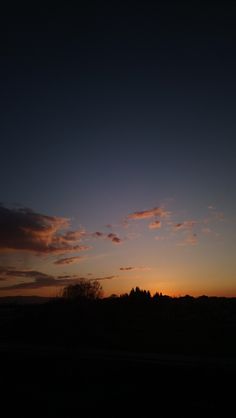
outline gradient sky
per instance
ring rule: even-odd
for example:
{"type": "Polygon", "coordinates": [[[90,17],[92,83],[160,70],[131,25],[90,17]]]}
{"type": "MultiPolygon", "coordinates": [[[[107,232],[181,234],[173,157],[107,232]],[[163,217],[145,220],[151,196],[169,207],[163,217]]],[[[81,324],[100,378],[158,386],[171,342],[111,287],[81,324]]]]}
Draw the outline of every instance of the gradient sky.
{"type": "Polygon", "coordinates": [[[236,296],[235,258],[236,194],[235,190],[236,144],[236,77],[235,33],[236,10],[233,2],[206,2],[202,5],[188,2],[136,2],[119,3],[93,2],[80,8],[49,8],[4,10],[1,19],[2,40],[0,70],[1,75],[0,174],[0,296],[20,294],[56,295],[65,284],[76,282],[77,278],[99,279],[106,294],[127,292],[134,286],[174,295],[193,294],[236,296]]]}

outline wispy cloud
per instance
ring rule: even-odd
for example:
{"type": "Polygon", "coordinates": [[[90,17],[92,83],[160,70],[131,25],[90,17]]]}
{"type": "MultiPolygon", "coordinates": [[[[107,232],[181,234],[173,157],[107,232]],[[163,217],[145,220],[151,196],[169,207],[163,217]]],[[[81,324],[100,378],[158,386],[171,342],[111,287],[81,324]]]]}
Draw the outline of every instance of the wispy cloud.
{"type": "Polygon", "coordinates": [[[65,233],[63,238],[64,238],[66,242],[80,241],[82,238],[86,237],[86,231],[84,230],[80,230],[78,231],[69,231],[65,233]]]}
{"type": "Polygon", "coordinates": [[[113,275],[109,276],[97,277],[93,279],[90,279],[92,282],[93,280],[98,281],[109,280],[119,277],[116,275],[113,275]]]}
{"type": "Polygon", "coordinates": [[[73,257],[69,257],[60,259],[55,261],[54,264],[57,265],[66,265],[78,263],[84,260],[85,259],[87,258],[83,256],[75,256],[73,257]]]}
{"type": "Polygon", "coordinates": [[[4,277],[4,279],[8,280],[12,278],[31,278],[31,279],[39,276],[40,274],[40,277],[48,277],[48,275],[44,273],[40,272],[36,270],[27,269],[23,269],[21,270],[9,267],[0,267],[0,275],[1,273],[4,277]]]}
{"type": "Polygon", "coordinates": [[[69,231],[62,233],[61,231],[68,228],[70,225],[70,220],[67,218],[43,215],[35,212],[27,208],[15,209],[11,209],[0,205],[0,252],[19,251],[27,251],[38,255],[49,254],[53,255],[80,251],[81,247],[76,243],[81,239],[84,234],[84,231],[69,231]]]}
{"type": "Polygon", "coordinates": [[[155,207],[153,208],[148,210],[138,211],[132,213],[127,216],[127,219],[134,220],[148,219],[154,217],[158,217],[167,218],[165,217],[169,216],[170,212],[166,211],[163,207],[155,207]]]}
{"type": "Polygon", "coordinates": [[[174,231],[185,230],[191,230],[197,223],[197,221],[193,220],[188,220],[178,223],[174,224],[173,227],[174,231]]]}
{"type": "MultiPolygon", "coordinates": [[[[20,279],[24,278],[26,281],[22,283],[17,283],[2,287],[0,287],[0,291],[7,290],[13,290],[38,289],[44,287],[63,287],[70,284],[75,284],[82,280],[88,280],[84,277],[77,276],[73,275],[55,276],[43,273],[39,271],[33,270],[18,270],[7,268],[8,269],[1,268],[1,272],[3,276],[3,280],[15,279],[20,279]]],[[[110,275],[112,276],[107,276],[95,277],[89,280],[91,281],[100,280],[98,281],[106,280],[110,280],[118,276],[110,275]]]]}
{"type": "Polygon", "coordinates": [[[120,267],[120,269],[118,270],[123,271],[127,271],[125,272],[134,271],[150,271],[151,269],[150,267],[144,266],[136,266],[138,267],[130,266],[126,266],[124,267],[120,267]]]}
{"type": "Polygon", "coordinates": [[[120,270],[123,271],[131,271],[135,270],[135,267],[127,266],[129,267],[120,267],[120,270]]]}
{"type": "MultiPolygon", "coordinates": [[[[22,278],[26,280],[23,282],[12,284],[8,286],[1,287],[0,290],[21,289],[33,289],[42,287],[46,286],[50,286],[55,284],[55,280],[58,281],[58,279],[56,279],[52,276],[38,271],[32,270],[17,270],[7,268],[4,273],[3,268],[1,273],[3,273],[7,281],[11,279],[17,280],[22,278]]],[[[65,285],[65,280],[59,280],[60,283],[65,285]]]]}
{"type": "Polygon", "coordinates": [[[160,229],[161,227],[161,221],[157,220],[155,221],[150,223],[149,225],[149,229],[160,229]]]}

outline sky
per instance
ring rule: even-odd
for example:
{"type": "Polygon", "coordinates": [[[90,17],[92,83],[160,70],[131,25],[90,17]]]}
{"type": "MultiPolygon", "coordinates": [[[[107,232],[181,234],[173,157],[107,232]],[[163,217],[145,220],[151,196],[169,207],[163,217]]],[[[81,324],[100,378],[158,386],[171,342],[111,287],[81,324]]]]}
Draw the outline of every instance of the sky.
{"type": "Polygon", "coordinates": [[[1,18],[1,32],[0,80],[1,84],[0,167],[0,295],[58,295],[63,287],[81,278],[100,281],[106,296],[128,292],[135,286],[175,296],[188,294],[196,295],[236,296],[236,233],[236,194],[235,190],[236,130],[235,112],[236,83],[235,28],[236,8],[233,2],[170,2],[128,2],[88,2],[84,5],[51,7],[42,5],[4,9],[1,18]]]}

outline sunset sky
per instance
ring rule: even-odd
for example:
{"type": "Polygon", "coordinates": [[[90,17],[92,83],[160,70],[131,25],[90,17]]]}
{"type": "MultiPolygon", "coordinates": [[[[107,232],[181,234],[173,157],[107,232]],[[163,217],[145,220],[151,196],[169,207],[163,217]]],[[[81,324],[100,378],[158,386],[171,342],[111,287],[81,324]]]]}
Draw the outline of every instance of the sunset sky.
{"type": "Polygon", "coordinates": [[[98,2],[76,9],[47,9],[42,6],[37,10],[5,10],[1,18],[3,43],[0,61],[1,84],[0,167],[0,295],[57,295],[64,286],[80,278],[101,280],[105,295],[125,293],[135,286],[172,295],[213,295],[236,296],[236,186],[236,121],[235,117],[236,103],[235,9],[232,2],[207,2],[188,7],[189,2],[166,2],[161,6],[154,3],[137,1],[134,6],[128,1],[125,7],[98,2]]]}

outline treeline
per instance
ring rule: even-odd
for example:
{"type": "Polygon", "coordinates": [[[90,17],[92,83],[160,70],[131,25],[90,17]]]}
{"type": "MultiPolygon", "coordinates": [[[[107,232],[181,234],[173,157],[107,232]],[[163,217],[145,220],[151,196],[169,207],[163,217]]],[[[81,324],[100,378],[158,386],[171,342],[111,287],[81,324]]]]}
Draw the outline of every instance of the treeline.
{"type": "Polygon", "coordinates": [[[236,356],[236,298],[211,297],[203,296],[195,298],[188,295],[181,297],[171,297],[158,292],[152,296],[148,290],[143,290],[138,287],[132,289],[129,293],[119,296],[113,295],[102,299],[99,285],[94,286],[95,294],[89,288],[84,295],[80,287],[66,289],[61,296],[46,303],[25,305],[6,304],[0,306],[1,321],[0,326],[0,334],[3,343],[17,343],[43,345],[61,345],[71,347],[87,347],[98,349],[142,351],[147,352],[216,355],[236,356]]]}

